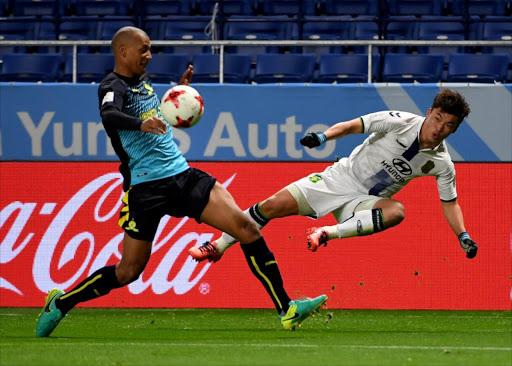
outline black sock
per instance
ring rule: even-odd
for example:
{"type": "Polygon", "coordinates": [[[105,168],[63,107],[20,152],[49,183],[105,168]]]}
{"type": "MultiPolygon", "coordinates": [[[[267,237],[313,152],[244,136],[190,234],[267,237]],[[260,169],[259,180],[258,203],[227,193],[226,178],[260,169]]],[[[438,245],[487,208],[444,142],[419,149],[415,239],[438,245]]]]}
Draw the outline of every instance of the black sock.
{"type": "Polygon", "coordinates": [[[252,219],[263,228],[270,220],[266,218],[260,210],[259,207],[259,203],[254,205],[249,208],[249,213],[252,219]]]}
{"type": "Polygon", "coordinates": [[[277,263],[273,254],[266,245],[265,241],[262,237],[252,243],[248,244],[242,244],[241,247],[252,272],[262,284],[271,298],[276,308],[277,312],[281,315],[288,310],[290,299],[284,288],[283,282],[277,263]]]}
{"type": "Polygon", "coordinates": [[[64,315],[80,302],[84,302],[108,294],[113,289],[121,287],[117,279],[115,272],[115,265],[102,267],[76,286],[70,291],[63,295],[55,302],[56,306],[62,313],[64,315]]]}

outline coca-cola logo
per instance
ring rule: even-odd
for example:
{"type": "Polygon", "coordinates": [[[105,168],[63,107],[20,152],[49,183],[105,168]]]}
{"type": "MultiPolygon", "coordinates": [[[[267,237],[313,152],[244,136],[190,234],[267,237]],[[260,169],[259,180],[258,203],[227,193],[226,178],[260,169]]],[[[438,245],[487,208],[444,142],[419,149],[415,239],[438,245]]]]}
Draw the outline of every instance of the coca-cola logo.
{"type": "MultiPolygon", "coordinates": [[[[72,288],[80,279],[84,278],[114,259],[119,260],[121,256],[120,247],[124,234],[120,229],[110,239],[106,238],[98,239],[91,228],[117,219],[122,197],[122,176],[118,173],[106,173],[94,179],[81,188],[65,202],[59,204],[54,202],[30,202],[14,201],[7,204],[0,210],[0,228],[4,236],[0,246],[0,262],[3,267],[25,253],[27,246],[31,247],[34,253],[32,268],[32,275],[35,286],[44,293],[55,286],[64,290],[72,288]],[[54,215],[42,235],[36,235],[32,227],[38,215],[54,215]],[[56,278],[55,272],[72,261],[73,265],[71,270],[66,271],[66,278],[56,278]],[[80,230],[71,232],[69,227],[78,220],[82,225],[80,230]],[[97,201],[93,202],[91,197],[97,197],[97,201]],[[86,206],[90,211],[83,212],[86,206]]],[[[180,231],[190,218],[179,219],[166,216],[161,220],[153,243],[152,256],[152,269],[149,274],[140,278],[127,286],[130,293],[139,294],[149,289],[155,294],[164,294],[172,289],[176,295],[185,294],[198,283],[210,267],[209,263],[197,263],[186,254],[189,246],[213,240],[213,232],[186,232],[180,231]]],[[[24,295],[14,276],[6,278],[3,270],[0,279],[0,289],[7,289],[20,295],[24,295]]],[[[227,188],[237,174],[233,174],[223,185],[227,188]]],[[[208,231],[214,231],[209,226],[201,225],[208,231]]],[[[109,233],[113,226],[108,225],[109,233]]]]}

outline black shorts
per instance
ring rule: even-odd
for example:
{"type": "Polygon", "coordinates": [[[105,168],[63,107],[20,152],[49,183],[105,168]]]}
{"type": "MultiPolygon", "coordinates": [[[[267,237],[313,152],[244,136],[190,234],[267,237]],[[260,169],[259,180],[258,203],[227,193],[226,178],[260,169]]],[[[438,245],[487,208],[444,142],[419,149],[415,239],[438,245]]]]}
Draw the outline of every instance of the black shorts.
{"type": "Polygon", "coordinates": [[[124,205],[121,210],[119,224],[131,238],[142,240],[153,241],[161,218],[166,214],[175,217],[182,217],[187,216],[193,218],[200,224],[200,217],[209,200],[210,193],[217,179],[198,169],[190,168],[175,176],[154,181],[146,182],[132,186],[126,193],[123,198],[124,205]]]}

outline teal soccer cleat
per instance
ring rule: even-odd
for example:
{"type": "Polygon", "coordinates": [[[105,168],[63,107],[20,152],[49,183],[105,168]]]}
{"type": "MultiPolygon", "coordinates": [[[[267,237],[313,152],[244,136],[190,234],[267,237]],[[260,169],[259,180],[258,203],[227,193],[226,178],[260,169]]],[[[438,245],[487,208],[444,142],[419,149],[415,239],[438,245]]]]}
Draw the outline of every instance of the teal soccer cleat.
{"type": "Polygon", "coordinates": [[[313,313],[319,310],[326,302],[328,298],[326,295],[321,295],[313,299],[308,297],[300,299],[289,301],[289,308],[287,312],[284,316],[280,317],[281,323],[284,329],[289,330],[294,330],[296,326],[300,326],[303,321],[313,313]]]}
{"type": "Polygon", "coordinates": [[[62,312],[57,308],[55,304],[55,300],[65,294],[62,290],[56,289],[52,289],[48,294],[48,295],[45,299],[46,303],[37,320],[36,331],[36,337],[48,337],[57,326],[63,318],[62,312]]]}

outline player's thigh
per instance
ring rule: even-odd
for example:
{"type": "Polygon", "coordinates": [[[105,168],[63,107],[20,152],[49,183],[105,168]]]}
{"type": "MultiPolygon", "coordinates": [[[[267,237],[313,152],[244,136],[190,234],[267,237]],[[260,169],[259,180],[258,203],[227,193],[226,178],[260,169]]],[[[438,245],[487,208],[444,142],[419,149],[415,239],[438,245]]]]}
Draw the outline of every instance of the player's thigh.
{"type": "Polygon", "coordinates": [[[201,215],[201,221],[209,225],[229,234],[237,239],[242,243],[249,243],[259,238],[260,234],[256,226],[243,212],[237,204],[231,194],[217,182],[216,182],[211,191],[209,200],[201,215]]]}

